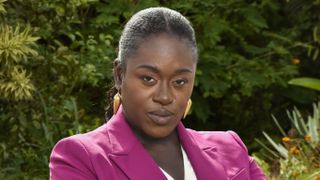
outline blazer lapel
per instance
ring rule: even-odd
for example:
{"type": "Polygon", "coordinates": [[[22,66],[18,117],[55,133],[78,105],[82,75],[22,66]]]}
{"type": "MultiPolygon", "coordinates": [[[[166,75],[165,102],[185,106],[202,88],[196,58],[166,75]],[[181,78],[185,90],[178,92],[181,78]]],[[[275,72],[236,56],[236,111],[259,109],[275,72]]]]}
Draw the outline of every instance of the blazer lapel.
{"type": "Polygon", "coordinates": [[[180,141],[188,156],[190,160],[196,174],[198,180],[216,179],[221,180],[227,179],[227,175],[223,166],[216,160],[214,156],[215,152],[215,148],[214,147],[206,146],[205,144],[201,144],[199,143],[200,139],[195,139],[185,128],[181,122],[177,127],[178,132],[180,140],[180,141]]]}
{"type": "Polygon", "coordinates": [[[146,155],[142,155],[141,151],[143,150],[138,147],[133,149],[130,153],[126,155],[116,154],[110,154],[109,156],[112,160],[122,171],[128,178],[134,180],[149,179],[162,180],[166,180],[165,176],[163,174],[159,168],[153,161],[150,156],[146,155]]]}
{"type": "Polygon", "coordinates": [[[139,141],[127,123],[123,114],[122,106],[120,107],[117,113],[108,123],[110,123],[108,131],[110,140],[112,144],[112,153],[109,154],[109,158],[116,164],[129,179],[136,180],[146,179],[151,178],[157,180],[166,180],[166,178],[161,171],[158,166],[139,141]]]}

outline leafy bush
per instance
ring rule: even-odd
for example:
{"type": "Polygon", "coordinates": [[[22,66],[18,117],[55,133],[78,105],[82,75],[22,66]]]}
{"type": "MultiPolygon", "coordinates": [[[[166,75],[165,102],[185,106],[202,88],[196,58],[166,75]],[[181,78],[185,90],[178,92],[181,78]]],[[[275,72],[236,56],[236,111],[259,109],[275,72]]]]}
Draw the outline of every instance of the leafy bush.
{"type": "Polygon", "coordinates": [[[28,75],[22,64],[23,60],[26,63],[28,55],[32,56],[36,56],[37,52],[29,46],[34,46],[37,38],[30,36],[30,27],[28,27],[21,32],[18,25],[14,30],[12,26],[5,25],[0,27],[0,62],[3,66],[1,67],[0,80],[0,95],[2,99],[21,100],[28,99],[32,98],[32,93],[35,89],[33,85],[30,81],[30,75],[28,75]]]}
{"type": "MultiPolygon", "coordinates": [[[[282,140],[282,144],[278,143],[277,144],[277,140],[273,140],[267,133],[263,132],[264,135],[273,148],[271,149],[259,140],[257,140],[273,157],[279,158],[280,168],[278,171],[280,179],[315,179],[316,177],[320,178],[320,102],[313,105],[313,114],[308,116],[306,121],[301,114],[296,108],[291,112],[287,112],[289,119],[291,120],[292,128],[287,134],[279,124],[275,117],[274,120],[280,131],[283,136],[282,140]]],[[[267,174],[271,174],[268,171],[267,174]]]]}

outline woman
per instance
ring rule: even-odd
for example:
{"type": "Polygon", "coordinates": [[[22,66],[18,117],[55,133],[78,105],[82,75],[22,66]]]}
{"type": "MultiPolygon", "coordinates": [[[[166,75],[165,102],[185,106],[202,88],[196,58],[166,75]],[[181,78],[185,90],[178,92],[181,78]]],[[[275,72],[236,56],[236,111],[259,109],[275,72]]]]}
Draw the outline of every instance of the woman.
{"type": "Polygon", "coordinates": [[[191,105],[190,97],[192,93],[197,63],[197,48],[193,29],[188,20],[177,12],[166,8],[150,8],[141,11],[134,15],[126,25],[120,39],[118,57],[114,63],[114,76],[118,92],[114,98],[114,115],[108,122],[99,128],[88,133],[76,135],[62,140],[54,147],[50,160],[50,176],[52,180],[93,179],[103,179],[114,180],[131,179],[136,180],[153,179],[157,180],[168,179],[191,179],[208,180],[215,179],[219,180],[230,179],[265,179],[264,175],[253,159],[249,157],[245,146],[237,135],[233,132],[198,132],[185,128],[181,122],[188,112],[191,105]]]}

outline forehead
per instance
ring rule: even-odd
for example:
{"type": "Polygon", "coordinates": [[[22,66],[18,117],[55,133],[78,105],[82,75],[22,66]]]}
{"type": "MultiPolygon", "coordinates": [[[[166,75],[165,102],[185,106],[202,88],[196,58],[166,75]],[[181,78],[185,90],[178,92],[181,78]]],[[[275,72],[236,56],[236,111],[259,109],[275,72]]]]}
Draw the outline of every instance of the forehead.
{"type": "Polygon", "coordinates": [[[153,35],[149,37],[142,41],[140,45],[132,57],[128,59],[127,64],[127,69],[134,68],[142,64],[148,64],[156,67],[161,69],[161,67],[172,69],[181,68],[195,68],[196,64],[193,59],[192,49],[188,45],[187,41],[176,36],[164,33],[161,34],[153,35]]]}

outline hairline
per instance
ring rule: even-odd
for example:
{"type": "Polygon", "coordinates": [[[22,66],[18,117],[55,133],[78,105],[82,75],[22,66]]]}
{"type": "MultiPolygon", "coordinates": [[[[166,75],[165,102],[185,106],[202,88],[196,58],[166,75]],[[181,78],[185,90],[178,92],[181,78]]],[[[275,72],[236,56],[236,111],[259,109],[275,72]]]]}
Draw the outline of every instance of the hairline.
{"type": "Polygon", "coordinates": [[[138,41],[136,49],[132,50],[132,52],[127,54],[126,59],[118,59],[120,60],[120,64],[126,68],[126,64],[127,60],[134,57],[139,49],[143,43],[157,36],[166,35],[167,35],[170,37],[175,38],[182,43],[183,43],[187,46],[186,47],[190,48],[191,51],[195,51],[196,52],[192,52],[192,58],[193,62],[197,64],[198,62],[196,42],[193,46],[193,42],[187,38],[177,34],[169,30],[170,31],[156,32],[158,33],[149,34],[149,35],[138,39],[138,41]]]}

